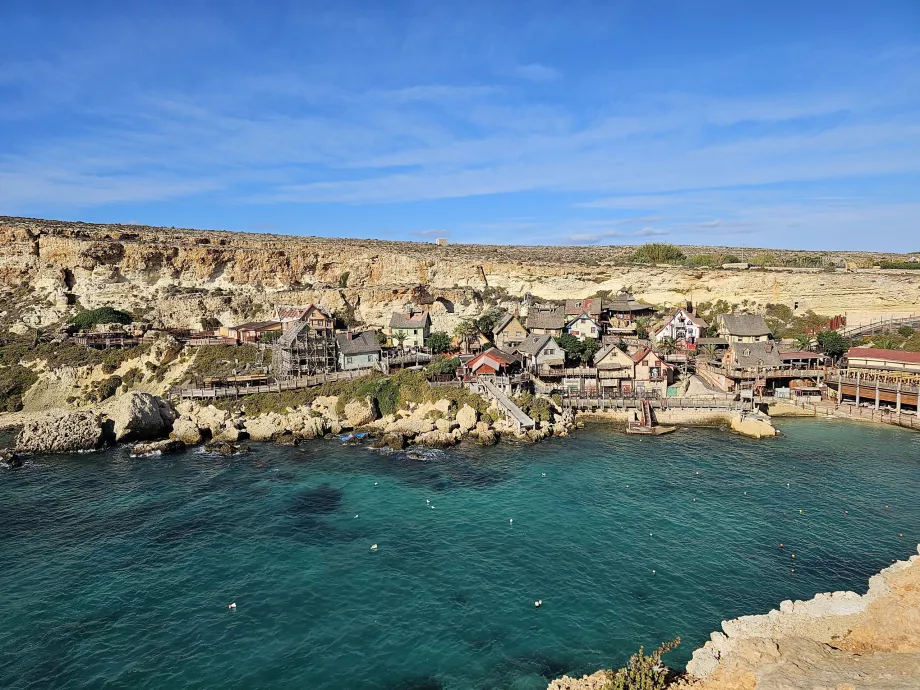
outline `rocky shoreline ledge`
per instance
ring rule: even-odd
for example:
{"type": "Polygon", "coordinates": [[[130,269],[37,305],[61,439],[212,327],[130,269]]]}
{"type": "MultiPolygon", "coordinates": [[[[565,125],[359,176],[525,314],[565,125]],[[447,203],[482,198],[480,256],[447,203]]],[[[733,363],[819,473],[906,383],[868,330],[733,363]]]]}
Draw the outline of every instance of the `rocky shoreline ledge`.
{"type": "MultiPolygon", "coordinates": [[[[854,690],[865,688],[880,690],[915,690],[920,687],[920,555],[914,555],[906,561],[899,561],[870,578],[867,593],[841,592],[819,594],[809,601],[783,601],[779,608],[764,615],[752,615],[722,622],[722,632],[712,632],[710,641],[694,652],[685,676],[667,686],[673,690],[854,690]]],[[[581,678],[562,677],[550,683],[547,690],[607,690],[611,672],[601,671],[581,678]]]]}
{"type": "Polygon", "coordinates": [[[75,452],[93,451],[117,443],[139,443],[134,450],[135,455],[179,451],[187,445],[211,444],[232,449],[242,440],[262,441],[293,445],[303,440],[334,436],[347,432],[368,432],[376,436],[376,446],[403,449],[412,444],[441,448],[455,445],[466,439],[493,446],[502,436],[533,442],[553,436],[567,436],[577,426],[572,410],[557,410],[550,421],[539,422],[537,428],[520,433],[502,419],[482,415],[467,403],[460,406],[448,399],[422,403],[410,403],[393,414],[381,415],[373,398],[353,399],[342,405],[337,396],[320,396],[305,405],[248,415],[244,403],[230,410],[183,400],[175,405],[150,393],[127,392],[92,410],[51,410],[39,413],[11,415],[0,421],[0,427],[20,427],[12,453],[75,452]]]}

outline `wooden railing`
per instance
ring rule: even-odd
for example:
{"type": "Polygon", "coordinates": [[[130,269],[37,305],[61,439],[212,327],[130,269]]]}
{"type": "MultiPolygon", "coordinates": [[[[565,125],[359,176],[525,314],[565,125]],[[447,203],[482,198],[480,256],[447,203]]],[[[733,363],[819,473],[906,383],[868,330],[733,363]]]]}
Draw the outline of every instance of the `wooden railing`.
{"type": "Polygon", "coordinates": [[[271,393],[312,387],[325,383],[360,378],[376,370],[369,368],[335,372],[304,377],[298,377],[261,385],[226,385],[176,388],[169,390],[172,397],[200,399],[212,399],[234,397],[264,393],[271,393]]]}

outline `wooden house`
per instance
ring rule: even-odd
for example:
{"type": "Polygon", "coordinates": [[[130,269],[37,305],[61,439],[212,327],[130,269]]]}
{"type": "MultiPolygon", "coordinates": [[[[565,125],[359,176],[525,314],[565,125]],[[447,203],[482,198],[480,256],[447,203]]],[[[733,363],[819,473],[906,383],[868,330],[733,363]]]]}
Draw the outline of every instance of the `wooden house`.
{"type": "Polygon", "coordinates": [[[492,347],[468,360],[462,364],[461,375],[465,378],[474,378],[480,376],[504,376],[509,375],[520,368],[520,358],[496,348],[492,347]]]}
{"type": "Polygon", "coordinates": [[[561,375],[564,371],[565,361],[564,357],[565,353],[550,334],[531,333],[519,346],[518,351],[523,357],[525,366],[539,375],[561,375]]]}
{"type": "Polygon", "coordinates": [[[221,325],[217,336],[234,340],[241,343],[255,343],[260,341],[269,340],[278,336],[282,331],[282,325],[280,321],[270,321],[248,322],[235,326],[225,327],[221,325]]]}
{"type": "Polygon", "coordinates": [[[598,386],[602,395],[610,397],[616,397],[632,392],[635,367],[635,361],[630,355],[615,345],[609,345],[596,352],[592,361],[597,373],[598,386]]]}
{"type": "Polygon", "coordinates": [[[602,322],[607,332],[614,335],[633,335],[636,330],[636,320],[640,318],[649,318],[654,312],[654,307],[638,302],[632,294],[622,289],[612,301],[603,303],[602,322]]]}
{"type": "Polygon", "coordinates": [[[564,311],[567,320],[572,320],[584,313],[588,315],[599,322],[603,311],[603,304],[601,299],[597,298],[587,298],[585,299],[569,299],[565,301],[564,311]]]}
{"type": "Polygon", "coordinates": [[[335,334],[337,344],[338,358],[338,369],[342,371],[377,367],[381,359],[381,347],[377,340],[377,335],[375,331],[366,331],[362,332],[350,332],[335,334]]]}
{"type": "Polygon", "coordinates": [[[527,337],[528,333],[517,314],[507,314],[496,324],[493,330],[493,341],[499,349],[510,352],[514,352],[523,340],[527,337]]]}
{"type": "Polygon", "coordinates": [[[681,307],[674,311],[654,333],[653,338],[657,343],[667,339],[672,339],[681,343],[688,349],[695,349],[698,340],[703,337],[708,326],[707,322],[687,308],[681,307]]]}
{"type": "Polygon", "coordinates": [[[529,309],[526,320],[526,327],[530,334],[557,336],[562,336],[566,323],[565,308],[558,306],[533,305],[529,309]]]}
{"type": "Polygon", "coordinates": [[[400,345],[399,338],[403,338],[401,345],[406,348],[422,348],[430,334],[431,320],[428,309],[415,309],[410,304],[403,311],[392,313],[387,332],[391,345],[400,345]]]}
{"type": "Polygon", "coordinates": [[[633,357],[634,365],[634,384],[636,393],[653,394],[666,398],[668,385],[673,381],[673,367],[662,359],[655,351],[649,348],[644,348],[636,353],[633,357]]]}
{"type": "Polygon", "coordinates": [[[731,314],[721,314],[716,317],[716,324],[719,335],[730,343],[750,343],[767,341],[773,338],[763,316],[758,315],[733,313],[731,314]]]}
{"type": "Polygon", "coordinates": [[[583,341],[587,338],[600,339],[602,333],[602,329],[599,321],[599,317],[594,317],[587,312],[583,312],[567,323],[565,328],[565,332],[583,341]]]}
{"type": "Polygon", "coordinates": [[[273,313],[274,319],[282,323],[282,330],[286,331],[297,323],[307,323],[313,330],[330,332],[334,330],[334,318],[316,305],[310,304],[305,306],[292,306],[280,307],[273,313]]]}

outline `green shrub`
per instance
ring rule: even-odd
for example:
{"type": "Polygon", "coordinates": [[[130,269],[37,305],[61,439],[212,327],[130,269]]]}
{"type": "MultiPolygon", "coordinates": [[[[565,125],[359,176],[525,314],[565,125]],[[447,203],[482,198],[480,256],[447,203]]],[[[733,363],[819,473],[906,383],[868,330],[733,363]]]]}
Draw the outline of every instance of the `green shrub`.
{"type": "Polygon", "coordinates": [[[664,690],[668,684],[668,670],[662,663],[661,658],[664,654],[676,648],[680,643],[680,638],[678,637],[670,642],[664,643],[654,652],[646,657],[641,646],[638,652],[630,658],[626,667],[621,668],[614,673],[603,690],[664,690]]]}
{"type": "Polygon", "coordinates": [[[260,353],[259,349],[256,345],[248,344],[241,345],[215,345],[196,347],[194,359],[188,371],[187,380],[191,381],[197,378],[214,377],[224,377],[232,374],[233,370],[243,370],[257,361],[260,353]]]}
{"type": "Polygon", "coordinates": [[[23,405],[22,397],[35,382],[38,377],[32,370],[18,364],[0,368],[0,410],[8,412],[15,412],[21,410],[23,405]]]}
{"type": "Polygon", "coordinates": [[[82,331],[89,331],[101,324],[117,323],[124,324],[130,324],[133,320],[131,315],[126,312],[107,306],[89,310],[81,311],[72,318],[68,330],[71,332],[82,331]]]}
{"type": "Polygon", "coordinates": [[[438,354],[446,352],[451,348],[451,338],[445,331],[432,332],[429,337],[425,342],[425,346],[431,350],[433,354],[438,354]]]}
{"type": "Polygon", "coordinates": [[[460,365],[460,358],[442,358],[434,361],[425,367],[425,371],[430,375],[439,375],[454,374],[460,365]]]}
{"type": "Polygon", "coordinates": [[[685,257],[679,247],[673,244],[661,243],[647,243],[637,248],[630,256],[630,261],[634,262],[655,264],[664,263],[679,263],[684,261],[685,257]]]}

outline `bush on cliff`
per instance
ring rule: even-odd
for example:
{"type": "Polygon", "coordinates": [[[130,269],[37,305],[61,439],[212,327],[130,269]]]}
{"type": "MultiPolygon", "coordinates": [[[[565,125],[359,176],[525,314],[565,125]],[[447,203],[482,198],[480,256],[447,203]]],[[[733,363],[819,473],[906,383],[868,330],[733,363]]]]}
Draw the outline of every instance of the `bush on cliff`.
{"type": "Polygon", "coordinates": [[[94,309],[82,311],[77,314],[72,318],[68,327],[68,331],[72,333],[80,331],[92,331],[96,326],[104,324],[117,323],[126,325],[131,323],[133,319],[131,315],[126,312],[107,306],[94,309]]]}
{"type": "Polygon", "coordinates": [[[22,396],[34,384],[38,377],[33,371],[18,364],[0,369],[0,411],[13,412],[21,410],[23,406],[22,396]]]}
{"type": "Polygon", "coordinates": [[[637,248],[630,257],[630,261],[638,263],[658,264],[679,263],[683,262],[686,258],[678,246],[672,244],[662,243],[647,243],[637,248]]]}
{"type": "Polygon", "coordinates": [[[669,671],[662,663],[661,658],[664,654],[676,648],[680,643],[680,638],[678,637],[673,640],[663,644],[651,654],[646,656],[642,647],[630,659],[626,667],[618,669],[604,688],[604,690],[664,690],[669,684],[669,671]]]}
{"type": "Polygon", "coordinates": [[[254,364],[258,359],[260,352],[257,346],[249,344],[241,345],[213,345],[196,347],[194,359],[189,369],[186,380],[191,381],[202,378],[211,377],[223,377],[231,375],[234,370],[241,371],[254,364]]]}

